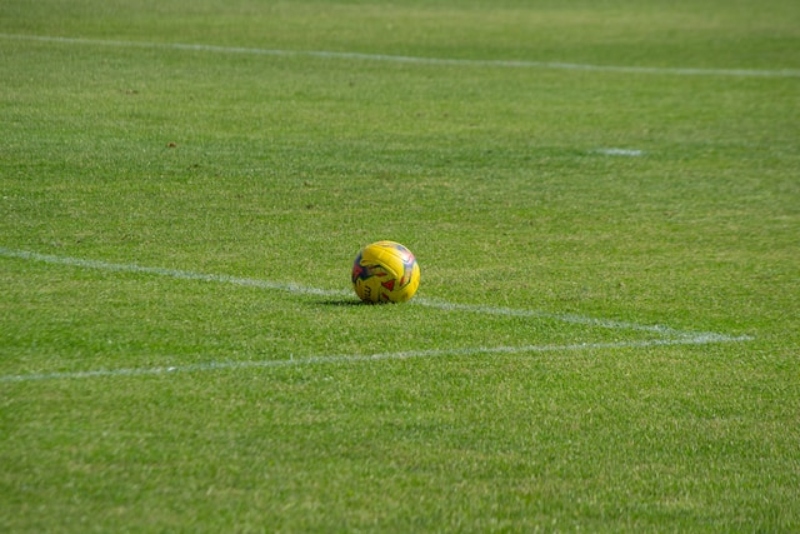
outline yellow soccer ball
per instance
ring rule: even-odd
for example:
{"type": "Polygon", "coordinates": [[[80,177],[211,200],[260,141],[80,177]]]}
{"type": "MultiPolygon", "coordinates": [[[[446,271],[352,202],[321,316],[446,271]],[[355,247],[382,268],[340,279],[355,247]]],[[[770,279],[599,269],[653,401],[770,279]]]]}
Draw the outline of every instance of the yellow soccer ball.
{"type": "Polygon", "coordinates": [[[420,283],[420,268],[412,252],[401,244],[391,241],[379,241],[363,247],[354,260],[352,272],[352,282],[356,293],[363,302],[382,303],[389,302],[396,303],[408,301],[416,292],[420,283]]]}

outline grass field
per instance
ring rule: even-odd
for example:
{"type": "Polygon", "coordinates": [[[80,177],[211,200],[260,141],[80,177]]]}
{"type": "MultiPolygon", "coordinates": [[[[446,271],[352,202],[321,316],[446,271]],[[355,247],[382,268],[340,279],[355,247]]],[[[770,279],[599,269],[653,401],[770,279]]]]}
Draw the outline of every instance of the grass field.
{"type": "Polygon", "coordinates": [[[0,15],[0,532],[800,532],[800,4],[794,0],[421,1],[113,0],[2,0],[0,15]],[[411,304],[360,306],[348,283],[352,259],[362,245],[382,238],[400,241],[416,252],[423,283],[411,304]]]}

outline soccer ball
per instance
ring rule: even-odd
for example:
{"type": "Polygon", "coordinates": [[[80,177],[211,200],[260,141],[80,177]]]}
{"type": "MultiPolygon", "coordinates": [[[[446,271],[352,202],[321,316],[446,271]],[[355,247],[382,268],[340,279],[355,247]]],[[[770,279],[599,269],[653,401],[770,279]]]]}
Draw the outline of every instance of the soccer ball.
{"type": "Polygon", "coordinates": [[[355,291],[361,300],[365,302],[380,303],[391,302],[395,303],[407,301],[412,298],[418,288],[420,281],[420,269],[412,252],[401,244],[391,241],[379,241],[363,247],[354,260],[352,272],[352,281],[355,291]]]}

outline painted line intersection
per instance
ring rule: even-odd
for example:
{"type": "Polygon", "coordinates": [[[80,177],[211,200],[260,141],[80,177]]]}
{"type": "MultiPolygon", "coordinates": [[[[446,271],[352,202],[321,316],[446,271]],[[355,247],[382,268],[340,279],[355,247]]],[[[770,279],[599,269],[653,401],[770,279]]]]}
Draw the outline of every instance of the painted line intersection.
{"type": "MultiPolygon", "coordinates": [[[[660,325],[647,325],[588,317],[574,314],[558,314],[540,311],[478,305],[457,304],[439,300],[418,298],[412,304],[454,312],[547,319],[591,327],[642,332],[651,335],[650,339],[613,342],[593,342],[564,344],[458,348],[430,350],[415,350],[364,355],[325,355],[274,360],[248,361],[227,361],[160,367],[117,369],[101,369],[71,372],[46,372],[0,376],[1,383],[65,379],[158,375],[174,373],[279,367],[316,364],[358,362],[488,354],[511,354],[582,351],[621,348],[640,348],[682,345],[699,345],[751,341],[750,336],[731,336],[719,333],[683,331],[660,325]]],[[[64,256],[59,256],[0,247],[0,257],[112,272],[136,273],[185,280],[227,284],[306,295],[327,296],[350,296],[350,292],[342,290],[329,290],[288,283],[172,269],[141,266],[134,263],[115,263],[64,256]]]]}

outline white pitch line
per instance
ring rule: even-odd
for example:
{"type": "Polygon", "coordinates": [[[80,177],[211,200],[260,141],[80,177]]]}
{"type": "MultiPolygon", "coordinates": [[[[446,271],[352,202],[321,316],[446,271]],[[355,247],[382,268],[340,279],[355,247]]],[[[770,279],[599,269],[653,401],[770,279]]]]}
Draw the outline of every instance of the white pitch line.
{"type": "MultiPolygon", "coordinates": [[[[451,311],[518,317],[545,318],[575,324],[619,330],[633,330],[658,335],[660,339],[614,342],[582,343],[559,345],[532,345],[410,351],[364,355],[315,356],[298,359],[212,362],[180,366],[120,369],[105,369],[70,372],[37,373],[0,376],[0,383],[24,382],[45,380],[154,375],[161,375],[176,372],[192,372],[233,369],[275,367],[331,363],[441,357],[446,355],[511,354],[596,350],[618,348],[640,348],[675,345],[695,345],[749,341],[749,336],[731,336],[708,332],[687,332],[656,325],[652,326],[587,317],[571,314],[555,314],[546,312],[499,307],[457,304],[437,300],[417,298],[414,302],[420,305],[451,311]]],[[[221,275],[206,274],[174,269],[141,266],[133,263],[124,264],[45,254],[0,247],[0,256],[44,263],[115,272],[138,273],[186,280],[229,284],[315,296],[351,296],[350,291],[318,289],[295,284],[221,275]]]]}
{"type": "Polygon", "coordinates": [[[77,38],[0,33],[0,38],[55,43],[160,49],[255,55],[309,57],[332,59],[376,61],[428,65],[436,65],[541,69],[576,71],[693,76],[759,77],[800,78],[800,70],[794,69],[767,70],[763,69],[726,69],[708,68],[658,67],[600,65],[544,61],[455,59],[329,51],[265,49],[261,48],[217,46],[204,44],[166,43],[77,38]]]}
{"type": "Polygon", "coordinates": [[[559,345],[534,345],[466,348],[458,349],[407,351],[366,355],[348,355],[314,356],[296,359],[292,358],[278,360],[210,362],[177,366],[168,366],[141,368],[104,369],[70,372],[57,372],[22,374],[0,376],[0,383],[14,383],[56,380],[82,379],[102,377],[132,377],[210,371],[284,367],[306,365],[366,362],[371,361],[431,358],[450,356],[472,356],[480,354],[497,354],[510,355],[532,353],[589,351],[594,350],[640,348],[681,345],[698,345],[714,343],[748,341],[749,337],[712,336],[703,335],[693,338],[644,340],[638,341],[596,343],[582,343],[559,345]]]}
{"type": "MultiPolygon", "coordinates": [[[[343,290],[331,290],[309,287],[296,284],[222,275],[200,273],[182,270],[141,266],[134,263],[122,264],[64,256],[59,256],[0,247],[0,256],[46,263],[115,272],[139,273],[188,280],[219,283],[308,295],[337,297],[352,296],[352,292],[343,290]]],[[[439,300],[418,297],[410,302],[414,304],[443,310],[511,317],[524,317],[554,320],[572,324],[616,330],[625,330],[645,332],[665,337],[693,339],[700,335],[724,341],[726,336],[716,333],[683,331],[660,325],[648,325],[588,317],[575,314],[559,314],[540,311],[480,305],[457,304],[439,300]]]]}
{"type": "Polygon", "coordinates": [[[14,250],[0,247],[0,256],[16,258],[61,265],[116,272],[123,272],[147,274],[179,279],[221,283],[301,294],[324,296],[336,296],[351,295],[351,293],[341,290],[328,290],[317,288],[301,286],[296,284],[222,275],[206,274],[174,269],[141,266],[136,264],[124,264],[114,263],[70,257],[51,255],[19,250],[14,250]]]}
{"type": "Polygon", "coordinates": [[[607,155],[615,156],[619,156],[636,157],[644,155],[644,153],[642,150],[634,149],[610,148],[605,148],[599,149],[596,152],[607,155]]]}
{"type": "Polygon", "coordinates": [[[589,317],[573,314],[559,314],[542,311],[480,305],[457,304],[432,299],[418,298],[410,302],[420,305],[446,310],[480,314],[516,317],[526,317],[548,319],[574,324],[617,330],[627,330],[648,332],[663,336],[692,337],[699,335],[715,335],[717,334],[692,332],[678,330],[662,325],[645,325],[634,323],[589,317]]]}

